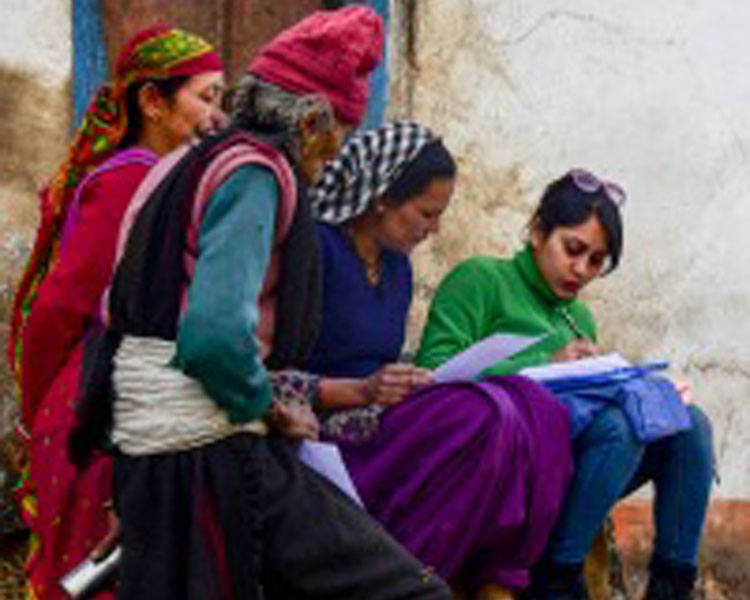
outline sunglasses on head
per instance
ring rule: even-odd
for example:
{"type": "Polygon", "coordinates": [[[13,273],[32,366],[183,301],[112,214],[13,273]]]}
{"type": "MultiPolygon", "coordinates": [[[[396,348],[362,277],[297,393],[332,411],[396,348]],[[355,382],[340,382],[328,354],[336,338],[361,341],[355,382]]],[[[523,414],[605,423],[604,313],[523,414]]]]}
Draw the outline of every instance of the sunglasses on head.
{"type": "Polygon", "coordinates": [[[568,175],[579,190],[586,193],[595,193],[601,191],[620,208],[624,205],[627,197],[623,188],[612,182],[599,179],[595,174],[583,169],[576,168],[569,171],[568,175]]]}

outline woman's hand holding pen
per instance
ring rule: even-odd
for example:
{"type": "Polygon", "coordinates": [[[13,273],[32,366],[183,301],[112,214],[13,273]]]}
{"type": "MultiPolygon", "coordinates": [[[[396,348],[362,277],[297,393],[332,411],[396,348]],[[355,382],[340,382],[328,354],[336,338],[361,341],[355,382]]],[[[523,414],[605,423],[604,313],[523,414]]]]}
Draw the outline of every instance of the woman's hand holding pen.
{"type": "Polygon", "coordinates": [[[567,344],[558,350],[552,357],[552,362],[560,362],[583,359],[598,356],[600,353],[598,346],[588,338],[579,337],[572,340],[567,344]]]}

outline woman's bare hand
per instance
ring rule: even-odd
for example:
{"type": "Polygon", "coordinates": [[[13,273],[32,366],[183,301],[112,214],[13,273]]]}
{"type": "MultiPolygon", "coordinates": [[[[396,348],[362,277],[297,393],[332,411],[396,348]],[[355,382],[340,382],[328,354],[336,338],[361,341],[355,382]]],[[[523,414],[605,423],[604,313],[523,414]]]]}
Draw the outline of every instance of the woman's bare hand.
{"type": "Polygon", "coordinates": [[[399,403],[409,393],[416,388],[433,382],[431,371],[405,363],[393,363],[386,365],[370,376],[362,380],[361,384],[363,394],[368,404],[378,404],[388,406],[399,403]]]}
{"type": "Polygon", "coordinates": [[[95,561],[100,560],[109,554],[119,541],[121,536],[121,530],[120,521],[115,512],[111,506],[108,506],[104,509],[107,510],[108,522],[108,530],[104,537],[96,546],[89,556],[95,561]]]}
{"type": "Polygon", "coordinates": [[[576,360],[598,356],[600,353],[598,346],[588,339],[584,338],[575,338],[556,352],[552,357],[552,362],[562,362],[576,360]]]}
{"type": "Polygon", "coordinates": [[[670,378],[677,392],[680,396],[684,404],[693,404],[693,388],[692,384],[689,380],[677,379],[672,379],[670,378]]]}
{"type": "Polygon", "coordinates": [[[271,420],[273,424],[280,433],[286,437],[297,440],[306,439],[313,440],[317,440],[319,436],[319,423],[310,405],[303,403],[291,403],[287,404],[279,403],[275,403],[271,410],[271,420]]]}

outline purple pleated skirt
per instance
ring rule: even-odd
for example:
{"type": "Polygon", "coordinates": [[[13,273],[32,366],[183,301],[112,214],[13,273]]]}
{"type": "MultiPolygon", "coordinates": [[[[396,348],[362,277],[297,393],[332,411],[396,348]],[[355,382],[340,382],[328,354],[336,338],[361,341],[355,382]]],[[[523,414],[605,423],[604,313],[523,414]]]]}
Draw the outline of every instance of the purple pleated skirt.
{"type": "Polygon", "coordinates": [[[541,554],[559,510],[572,472],[568,410],[540,385],[519,376],[489,377],[479,382],[435,384],[411,394],[404,402],[383,412],[373,432],[363,438],[335,437],[366,507],[407,549],[447,580],[459,580],[472,587],[492,583],[519,590],[528,584],[530,569],[541,554]]]}

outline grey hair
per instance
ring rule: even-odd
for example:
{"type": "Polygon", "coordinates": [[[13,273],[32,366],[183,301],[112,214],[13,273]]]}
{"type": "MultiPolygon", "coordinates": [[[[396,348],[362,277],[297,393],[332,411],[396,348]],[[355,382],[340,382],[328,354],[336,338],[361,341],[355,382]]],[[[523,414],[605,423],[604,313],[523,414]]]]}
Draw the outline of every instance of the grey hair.
{"type": "Polygon", "coordinates": [[[232,98],[231,114],[233,121],[243,126],[259,130],[281,131],[286,139],[285,146],[295,159],[299,159],[299,150],[301,141],[300,130],[300,122],[311,120],[315,129],[320,132],[329,132],[334,122],[334,112],[329,102],[324,96],[317,94],[307,94],[301,95],[287,91],[278,86],[252,74],[247,74],[242,77],[232,98]]]}

